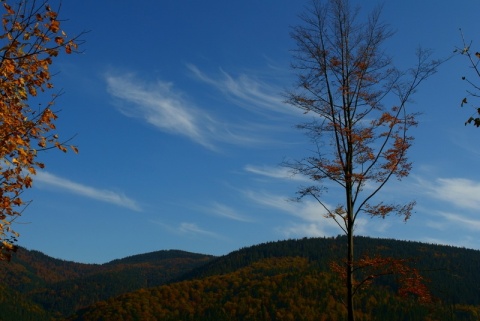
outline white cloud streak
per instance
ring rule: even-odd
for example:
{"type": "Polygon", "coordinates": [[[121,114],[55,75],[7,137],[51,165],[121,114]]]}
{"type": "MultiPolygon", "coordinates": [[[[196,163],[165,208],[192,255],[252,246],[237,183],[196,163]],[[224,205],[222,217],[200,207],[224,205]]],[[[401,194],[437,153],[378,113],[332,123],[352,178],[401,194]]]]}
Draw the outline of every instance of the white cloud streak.
{"type": "Polygon", "coordinates": [[[417,179],[421,188],[429,196],[449,203],[457,207],[476,211],[480,206],[480,182],[478,182],[463,178],[439,178],[432,181],[428,181],[420,179],[417,179]]]}
{"type": "Polygon", "coordinates": [[[244,222],[251,222],[252,220],[239,213],[235,210],[232,208],[220,203],[214,202],[211,207],[205,209],[205,210],[218,216],[237,221],[244,222]]]}
{"type": "Polygon", "coordinates": [[[242,74],[236,78],[233,77],[225,71],[221,70],[221,76],[216,79],[209,76],[202,72],[199,68],[192,64],[186,65],[196,78],[205,83],[215,88],[238,103],[242,103],[250,110],[259,111],[258,107],[278,113],[282,113],[292,115],[301,115],[296,109],[287,105],[281,95],[281,88],[273,86],[244,74],[242,74]]]}
{"type": "Polygon", "coordinates": [[[89,198],[108,203],[127,208],[138,212],[142,210],[140,206],[133,200],[122,194],[108,190],[100,189],[77,183],[64,178],[59,177],[50,173],[39,170],[34,178],[34,182],[38,182],[55,187],[67,192],[89,198]]]}
{"type": "MultiPolygon", "coordinates": [[[[301,237],[305,236],[314,237],[333,236],[343,233],[338,224],[331,218],[325,218],[326,211],[318,202],[308,199],[304,199],[300,202],[290,201],[287,197],[283,196],[251,191],[245,191],[244,195],[256,203],[285,213],[299,220],[287,223],[289,224],[276,228],[287,237],[301,237]]],[[[374,220],[364,217],[358,217],[355,226],[355,233],[360,235],[379,234],[385,234],[393,224],[380,220],[374,220]]],[[[324,203],[327,208],[331,209],[335,207],[328,203],[324,203]]]]}
{"type": "Polygon", "coordinates": [[[285,167],[281,167],[263,166],[262,167],[251,165],[246,165],[244,168],[245,171],[254,174],[270,178],[286,180],[305,182],[312,182],[306,176],[298,174],[294,175],[289,169],[285,167]]]}
{"type": "Polygon", "coordinates": [[[469,230],[480,231],[480,220],[476,219],[472,219],[465,216],[465,215],[441,211],[437,211],[436,214],[444,218],[446,221],[442,222],[438,222],[438,220],[430,225],[431,227],[443,230],[450,229],[453,225],[469,230]]]}
{"type": "Polygon", "coordinates": [[[341,232],[340,229],[333,219],[329,219],[325,218],[325,212],[320,205],[316,202],[308,200],[304,200],[300,202],[289,201],[287,197],[265,193],[247,191],[243,193],[256,203],[277,210],[279,210],[300,220],[300,222],[296,222],[280,228],[278,229],[288,237],[295,236],[328,236],[337,234],[341,232]]]}
{"type": "Polygon", "coordinates": [[[194,223],[190,223],[184,222],[180,224],[179,231],[182,233],[190,234],[194,234],[206,236],[216,238],[220,238],[222,237],[217,234],[200,228],[194,223]]]}
{"type": "Polygon", "coordinates": [[[160,226],[171,233],[178,235],[184,235],[195,236],[199,235],[217,239],[226,239],[218,234],[201,228],[195,223],[183,222],[178,225],[170,225],[157,220],[150,220],[151,223],[155,224],[160,226]]]}
{"type": "Polygon", "coordinates": [[[126,116],[142,119],[148,123],[165,132],[185,136],[198,143],[208,148],[213,148],[209,136],[216,126],[215,121],[206,113],[197,109],[187,102],[181,94],[173,89],[172,83],[158,81],[156,84],[146,84],[134,78],[132,74],[118,75],[120,76],[106,75],[107,89],[110,94],[124,103],[119,106],[120,111],[126,116]]]}
{"type": "Polygon", "coordinates": [[[265,138],[265,134],[258,135],[257,131],[265,131],[264,125],[249,123],[239,124],[238,119],[236,124],[231,124],[226,121],[217,119],[204,110],[197,107],[191,102],[180,91],[175,90],[172,83],[160,81],[153,83],[142,82],[131,74],[125,74],[117,75],[109,74],[105,76],[108,93],[117,99],[117,108],[125,116],[142,120],[163,132],[176,135],[183,136],[211,150],[217,150],[216,143],[220,142],[238,145],[255,145],[269,143],[265,138]]]}
{"type": "Polygon", "coordinates": [[[318,237],[331,236],[332,234],[325,229],[325,227],[318,223],[294,223],[286,227],[278,228],[278,231],[285,235],[287,237],[318,237]]]}

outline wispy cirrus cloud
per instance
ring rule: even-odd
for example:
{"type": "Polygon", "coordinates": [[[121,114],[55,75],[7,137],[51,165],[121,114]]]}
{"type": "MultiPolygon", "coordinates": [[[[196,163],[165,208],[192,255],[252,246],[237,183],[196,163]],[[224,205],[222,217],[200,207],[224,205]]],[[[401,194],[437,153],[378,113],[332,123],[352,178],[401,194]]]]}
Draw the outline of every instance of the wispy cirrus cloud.
{"type": "Polygon", "coordinates": [[[423,242],[432,244],[443,245],[452,246],[463,247],[467,248],[474,249],[478,248],[478,239],[475,239],[467,235],[462,235],[462,236],[456,239],[445,239],[434,237],[424,237],[420,238],[420,241],[423,242]]]}
{"type": "Polygon", "coordinates": [[[139,118],[161,130],[169,133],[184,136],[208,148],[213,148],[211,137],[217,126],[217,123],[211,116],[195,107],[189,102],[185,98],[180,92],[175,90],[172,83],[159,81],[155,83],[146,83],[138,79],[132,74],[127,74],[117,75],[109,74],[105,77],[108,92],[123,103],[118,105],[120,111],[125,115],[129,117],[139,118]]]}
{"type": "Polygon", "coordinates": [[[205,210],[218,216],[237,221],[244,222],[251,222],[252,220],[242,214],[238,213],[237,211],[230,207],[220,203],[214,202],[211,207],[205,208],[205,210]]]}
{"type": "Polygon", "coordinates": [[[426,180],[417,178],[417,183],[428,196],[447,202],[457,207],[470,210],[478,210],[480,207],[480,182],[475,181],[463,178],[439,178],[432,180],[426,180]]]}
{"type": "Polygon", "coordinates": [[[140,119],[164,132],[185,137],[209,149],[216,150],[219,142],[237,145],[257,145],[271,142],[265,136],[265,132],[269,128],[264,124],[238,121],[234,124],[214,116],[206,110],[198,107],[179,90],[175,89],[172,83],[163,81],[151,82],[142,81],[130,73],[125,74],[106,74],[107,92],[117,100],[117,107],[120,112],[128,117],[140,119]]]}
{"type": "Polygon", "coordinates": [[[307,177],[299,174],[295,175],[288,168],[279,166],[262,166],[246,165],[243,169],[247,172],[266,177],[270,178],[296,181],[307,182],[312,182],[307,177]]]}
{"type": "MultiPolygon", "coordinates": [[[[244,195],[248,198],[256,203],[275,210],[278,210],[300,220],[298,221],[279,228],[288,238],[293,235],[298,236],[322,236],[338,234],[341,230],[335,222],[334,220],[325,218],[326,211],[316,202],[309,200],[304,200],[300,202],[290,201],[287,197],[263,192],[245,191],[244,195]]],[[[331,205],[324,204],[328,207],[331,205]]]]}
{"type": "Polygon", "coordinates": [[[283,113],[291,115],[300,114],[296,109],[286,105],[282,96],[282,88],[266,83],[245,74],[242,74],[235,78],[225,71],[220,70],[220,76],[215,78],[204,73],[196,66],[192,64],[187,64],[187,67],[197,79],[213,87],[243,106],[247,106],[249,110],[253,110],[259,112],[259,107],[266,110],[278,113],[283,113]]]}
{"type": "Polygon", "coordinates": [[[456,213],[441,211],[434,211],[437,218],[435,221],[427,222],[427,225],[433,228],[441,230],[445,230],[449,229],[453,226],[455,226],[468,230],[480,231],[480,219],[469,218],[467,214],[461,213],[456,213]],[[444,219],[442,220],[438,220],[438,216],[444,219]]]}
{"type": "Polygon", "coordinates": [[[55,175],[44,171],[38,171],[34,179],[35,182],[39,182],[62,190],[63,191],[104,202],[127,208],[138,212],[142,210],[137,202],[123,194],[112,191],[84,185],[55,175]]]}
{"type": "MultiPolygon", "coordinates": [[[[263,192],[244,191],[244,195],[256,203],[264,206],[287,214],[294,218],[287,223],[275,228],[287,237],[302,237],[307,236],[312,237],[335,236],[333,235],[344,234],[339,226],[333,219],[325,217],[326,211],[319,203],[310,199],[304,199],[300,202],[290,201],[287,197],[263,192]]],[[[381,235],[386,233],[392,225],[388,222],[381,220],[371,220],[365,217],[358,217],[356,222],[355,233],[362,235],[369,235],[372,233],[376,235],[381,235]]],[[[330,209],[334,208],[331,204],[324,202],[325,206],[330,209]]]]}
{"type": "Polygon", "coordinates": [[[290,225],[277,228],[277,230],[288,238],[293,237],[319,237],[330,236],[333,234],[327,231],[327,229],[322,225],[318,223],[293,223],[290,225]]]}
{"type": "Polygon", "coordinates": [[[221,236],[216,233],[200,228],[197,224],[193,223],[182,222],[180,225],[178,230],[182,233],[189,234],[206,236],[214,238],[222,238],[221,236]]]}
{"type": "Polygon", "coordinates": [[[214,232],[204,229],[200,227],[195,223],[187,222],[182,222],[177,225],[170,225],[160,221],[156,220],[150,220],[150,222],[159,226],[171,233],[179,235],[198,236],[204,236],[210,238],[221,239],[225,239],[224,237],[214,232]]]}

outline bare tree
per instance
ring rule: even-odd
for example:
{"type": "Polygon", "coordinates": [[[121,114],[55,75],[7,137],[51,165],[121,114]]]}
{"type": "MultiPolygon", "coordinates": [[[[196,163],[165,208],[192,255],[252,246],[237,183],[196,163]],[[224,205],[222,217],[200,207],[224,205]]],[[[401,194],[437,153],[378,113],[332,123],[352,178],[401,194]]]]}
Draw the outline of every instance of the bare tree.
{"type": "MultiPolygon", "coordinates": [[[[312,121],[298,125],[312,141],[315,147],[311,155],[302,159],[283,163],[294,172],[311,178],[312,185],[301,187],[298,191],[298,199],[313,197],[329,218],[334,220],[346,235],[348,240],[346,258],[341,270],[345,278],[348,320],[354,320],[354,296],[359,288],[369,283],[377,276],[394,273],[392,269],[397,269],[400,274],[415,271],[398,268],[401,262],[378,258],[363,258],[355,263],[354,254],[354,231],[359,216],[364,215],[384,218],[394,212],[408,221],[415,203],[400,204],[378,201],[378,194],[391,178],[402,179],[410,173],[411,163],[407,158],[407,152],[414,138],[408,134],[410,128],[417,125],[416,113],[407,112],[407,104],[421,82],[436,72],[439,61],[430,61],[430,51],[418,49],[416,53],[417,61],[414,67],[403,72],[394,67],[391,59],[381,47],[393,34],[389,26],[381,21],[381,8],[374,9],[363,22],[359,21],[359,9],[353,9],[348,0],[329,0],[324,3],[314,0],[311,4],[301,18],[302,24],[293,28],[292,36],[296,43],[292,65],[297,74],[295,89],[286,93],[288,103],[312,116],[312,121]],[[333,182],[344,191],[344,201],[333,209],[326,204],[323,192],[327,190],[326,182],[333,182]],[[355,276],[363,268],[374,268],[378,271],[357,280],[355,276]]],[[[411,289],[421,296],[427,294],[419,282],[411,289]]]]}

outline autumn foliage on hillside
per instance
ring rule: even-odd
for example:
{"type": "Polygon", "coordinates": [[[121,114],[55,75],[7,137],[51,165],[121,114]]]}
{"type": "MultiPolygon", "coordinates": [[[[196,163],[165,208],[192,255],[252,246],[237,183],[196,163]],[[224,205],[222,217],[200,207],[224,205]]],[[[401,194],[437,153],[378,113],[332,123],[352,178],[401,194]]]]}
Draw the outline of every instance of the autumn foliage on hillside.
{"type": "MultiPolygon", "coordinates": [[[[303,320],[342,320],[345,313],[342,301],[345,289],[339,281],[340,275],[331,271],[329,263],[340,260],[345,244],[345,237],[332,238],[318,238],[272,242],[241,249],[224,256],[216,257],[179,251],[158,251],[115,260],[101,265],[76,263],[55,259],[36,251],[28,251],[20,247],[10,262],[0,262],[0,273],[3,277],[0,289],[0,321],[34,320],[156,320],[269,320],[303,320]]],[[[358,270],[357,280],[370,276],[370,285],[358,294],[358,316],[360,320],[451,320],[474,321],[480,314],[480,286],[478,282],[479,251],[411,242],[357,237],[357,256],[397,263],[396,260],[383,260],[387,255],[395,258],[410,257],[410,261],[404,261],[405,277],[416,276],[410,272],[416,271],[427,280],[433,297],[430,303],[424,302],[421,295],[405,292],[398,274],[388,274],[391,269],[387,263],[379,270],[379,264],[358,270]],[[383,277],[373,278],[383,272],[383,277]]]]}
{"type": "Polygon", "coordinates": [[[211,260],[213,256],[177,251],[159,251],[138,255],[116,260],[103,264],[85,264],[55,259],[37,251],[29,251],[19,246],[16,254],[12,258],[10,262],[0,262],[0,275],[2,275],[2,283],[0,287],[0,321],[33,320],[37,321],[44,320],[61,319],[93,303],[143,288],[162,285],[211,260]]]}
{"type": "MultiPolygon", "coordinates": [[[[38,151],[56,148],[66,152],[67,148],[55,132],[55,122],[57,116],[53,107],[58,91],[41,103],[35,98],[42,93],[54,88],[50,68],[54,60],[61,52],[69,54],[77,50],[78,38],[68,36],[61,28],[61,22],[56,11],[45,1],[14,1],[0,1],[2,13],[1,17],[0,46],[0,191],[0,259],[9,259],[11,251],[15,249],[14,244],[18,235],[12,228],[11,224],[21,213],[27,202],[20,197],[23,191],[32,186],[32,178],[38,169],[44,168],[44,164],[37,160],[38,151]]],[[[72,146],[73,151],[77,152],[76,147],[72,146]]]]}
{"type": "MultiPolygon", "coordinates": [[[[345,320],[346,312],[338,297],[342,288],[338,286],[335,274],[321,271],[315,262],[301,257],[279,257],[263,259],[228,274],[223,274],[166,285],[149,289],[143,289],[101,302],[97,303],[86,309],[79,310],[75,315],[67,319],[71,321],[124,320],[200,320],[207,321],[238,320],[316,321],[321,320],[345,320]]],[[[361,320],[412,320],[443,320],[447,309],[437,306],[421,304],[413,298],[401,299],[386,286],[378,286],[374,289],[364,291],[358,296],[359,306],[356,316],[361,320]]],[[[472,317],[479,309],[472,309],[472,314],[461,320],[475,320],[472,317]]]]}

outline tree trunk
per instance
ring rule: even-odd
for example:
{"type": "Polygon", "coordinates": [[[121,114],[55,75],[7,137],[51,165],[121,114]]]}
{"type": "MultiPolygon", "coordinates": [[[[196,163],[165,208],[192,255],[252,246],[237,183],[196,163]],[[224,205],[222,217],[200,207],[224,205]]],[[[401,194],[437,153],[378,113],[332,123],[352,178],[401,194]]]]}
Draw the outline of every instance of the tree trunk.
{"type": "Polygon", "coordinates": [[[349,224],[348,229],[347,238],[348,242],[347,247],[347,267],[346,265],[347,273],[347,301],[348,321],[355,321],[354,311],[353,290],[354,278],[353,271],[354,265],[353,267],[354,260],[353,256],[354,250],[353,235],[353,224],[349,224]]]}
{"type": "MultiPolygon", "coordinates": [[[[347,235],[347,272],[347,305],[348,321],[355,321],[354,292],[354,222],[355,224],[354,211],[353,186],[352,182],[353,166],[353,145],[351,142],[351,137],[348,137],[346,160],[346,169],[345,174],[346,182],[345,189],[346,193],[347,227],[346,225],[347,235]]],[[[347,118],[350,126],[350,114],[347,118]]]]}

